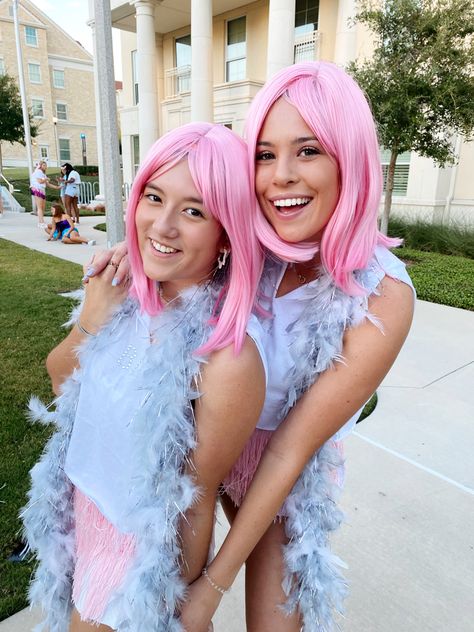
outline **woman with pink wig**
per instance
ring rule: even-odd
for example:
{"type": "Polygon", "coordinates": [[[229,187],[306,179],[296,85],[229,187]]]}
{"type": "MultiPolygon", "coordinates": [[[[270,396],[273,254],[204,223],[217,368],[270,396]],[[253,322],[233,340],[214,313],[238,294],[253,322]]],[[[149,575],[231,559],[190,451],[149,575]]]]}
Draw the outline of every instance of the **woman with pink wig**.
{"type": "MultiPolygon", "coordinates": [[[[191,585],[180,619],[187,632],[205,632],[224,593],[230,588],[242,564],[246,565],[246,619],[248,632],[325,632],[331,629],[333,610],[341,610],[346,588],[339,561],[329,550],[329,534],[339,526],[342,516],[336,505],[344,476],[342,441],[354,425],[365,402],[371,397],[394,361],[410,328],[414,299],[413,287],[402,263],[387,248],[400,243],[381,235],[376,226],[382,187],[382,176],[375,125],[366,99],[358,86],[343,70],[328,62],[297,64],[281,71],[260,90],[248,111],[246,133],[251,174],[259,203],[248,212],[268,256],[259,291],[265,313],[262,321],[268,378],[264,407],[256,429],[222,486],[224,508],[232,526],[224,543],[202,576],[191,585]]],[[[123,247],[117,247],[112,258],[120,264],[114,279],[119,283],[128,269],[123,247]]],[[[99,271],[111,254],[95,257],[92,267],[99,271]]]]}
{"type": "MultiPolygon", "coordinates": [[[[336,505],[344,474],[341,441],[355,425],[362,406],[371,397],[397,356],[411,324],[414,300],[413,287],[402,263],[386,248],[400,243],[382,235],[377,228],[378,209],[382,191],[382,177],[376,130],[370,109],[360,88],[344,71],[331,63],[301,63],[280,71],[259,92],[248,111],[246,132],[251,170],[259,204],[254,220],[258,237],[271,256],[261,281],[260,292],[270,299],[265,306],[274,317],[266,327],[265,348],[269,370],[266,400],[257,428],[224,484],[223,504],[232,526],[226,539],[207,571],[219,589],[229,589],[242,564],[246,563],[246,616],[248,632],[325,632],[333,628],[332,610],[341,610],[346,587],[338,559],[329,551],[329,534],[339,526],[342,516],[336,505]],[[275,254],[281,263],[271,261],[275,254]]],[[[204,632],[223,595],[201,577],[192,585],[181,617],[187,631],[204,632]]]]}
{"type": "Polygon", "coordinates": [[[71,319],[72,331],[49,355],[47,365],[57,396],[54,413],[34,399],[30,406],[32,419],[55,423],[57,428],[37,465],[31,470],[32,486],[23,516],[27,541],[40,560],[30,590],[31,601],[44,609],[49,632],[108,630],[141,630],[161,632],[181,629],[178,618],[187,585],[202,574],[212,590],[214,583],[205,569],[211,542],[217,489],[254,430],[265,396],[265,367],[261,350],[262,330],[252,312],[264,259],[247,212],[254,204],[245,143],[225,127],[196,122],[169,133],[155,143],[136,175],[127,212],[127,239],[132,283],[112,284],[117,265],[114,261],[87,284],[82,304],[71,319]]]}

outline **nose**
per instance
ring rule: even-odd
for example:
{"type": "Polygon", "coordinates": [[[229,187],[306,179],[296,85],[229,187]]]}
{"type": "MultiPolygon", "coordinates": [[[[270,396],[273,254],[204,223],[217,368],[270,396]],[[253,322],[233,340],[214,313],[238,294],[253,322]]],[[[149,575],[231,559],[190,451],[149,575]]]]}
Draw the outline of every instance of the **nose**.
{"type": "Polygon", "coordinates": [[[176,238],[179,233],[175,214],[171,208],[162,208],[156,215],[153,224],[153,228],[157,235],[165,238],[172,239],[176,238]]]}
{"type": "Polygon", "coordinates": [[[273,174],[273,184],[280,186],[286,186],[298,182],[299,178],[296,168],[295,162],[291,156],[280,155],[276,159],[273,174]]]}

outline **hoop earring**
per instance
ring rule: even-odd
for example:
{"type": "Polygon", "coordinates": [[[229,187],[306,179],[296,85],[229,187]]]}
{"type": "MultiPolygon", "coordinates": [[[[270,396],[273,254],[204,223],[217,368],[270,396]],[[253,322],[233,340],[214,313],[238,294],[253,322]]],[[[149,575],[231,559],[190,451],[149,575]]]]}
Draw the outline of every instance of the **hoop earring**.
{"type": "Polygon", "coordinates": [[[219,255],[217,259],[217,265],[219,270],[223,268],[226,264],[228,256],[230,252],[227,248],[223,248],[225,249],[221,250],[219,255]]]}

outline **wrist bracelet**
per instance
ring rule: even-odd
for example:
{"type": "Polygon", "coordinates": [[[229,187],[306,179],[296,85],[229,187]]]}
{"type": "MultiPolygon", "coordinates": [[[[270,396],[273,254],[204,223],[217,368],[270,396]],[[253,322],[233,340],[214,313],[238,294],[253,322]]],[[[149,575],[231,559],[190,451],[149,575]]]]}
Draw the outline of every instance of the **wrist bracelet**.
{"type": "Polygon", "coordinates": [[[215,583],[210,576],[209,576],[207,567],[204,567],[202,571],[202,576],[204,576],[207,581],[211,586],[214,589],[222,595],[227,594],[230,590],[231,589],[226,589],[215,583]]]}
{"type": "Polygon", "coordinates": [[[80,323],[78,319],[76,322],[77,327],[80,331],[82,333],[90,337],[96,337],[97,334],[94,334],[85,329],[80,323]]]}

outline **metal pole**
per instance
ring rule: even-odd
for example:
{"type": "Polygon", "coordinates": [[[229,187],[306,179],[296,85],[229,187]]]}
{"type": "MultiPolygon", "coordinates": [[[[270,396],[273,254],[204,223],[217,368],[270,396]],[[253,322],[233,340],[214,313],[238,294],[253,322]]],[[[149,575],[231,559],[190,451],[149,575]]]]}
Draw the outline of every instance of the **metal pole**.
{"type": "Polygon", "coordinates": [[[119,141],[113,59],[112,33],[110,0],[94,0],[94,14],[96,33],[97,51],[96,49],[99,92],[95,97],[99,99],[100,111],[100,121],[103,157],[103,162],[106,166],[104,176],[104,192],[106,209],[107,231],[107,240],[110,247],[124,238],[123,204],[122,197],[122,181],[120,169],[119,141]]]}
{"type": "Polygon", "coordinates": [[[60,159],[59,140],[58,142],[57,124],[58,120],[57,117],[53,117],[54,136],[55,138],[56,155],[57,159],[57,167],[60,167],[61,164],[60,159]]]}
{"type": "MultiPolygon", "coordinates": [[[[28,169],[30,180],[33,172],[33,160],[31,146],[31,140],[29,116],[24,77],[22,52],[19,26],[18,5],[18,0],[12,0],[16,47],[18,68],[19,84],[22,107],[24,131],[24,137],[26,146],[28,169]]],[[[35,199],[32,195],[32,206],[34,212],[36,209],[35,199]]]]}

